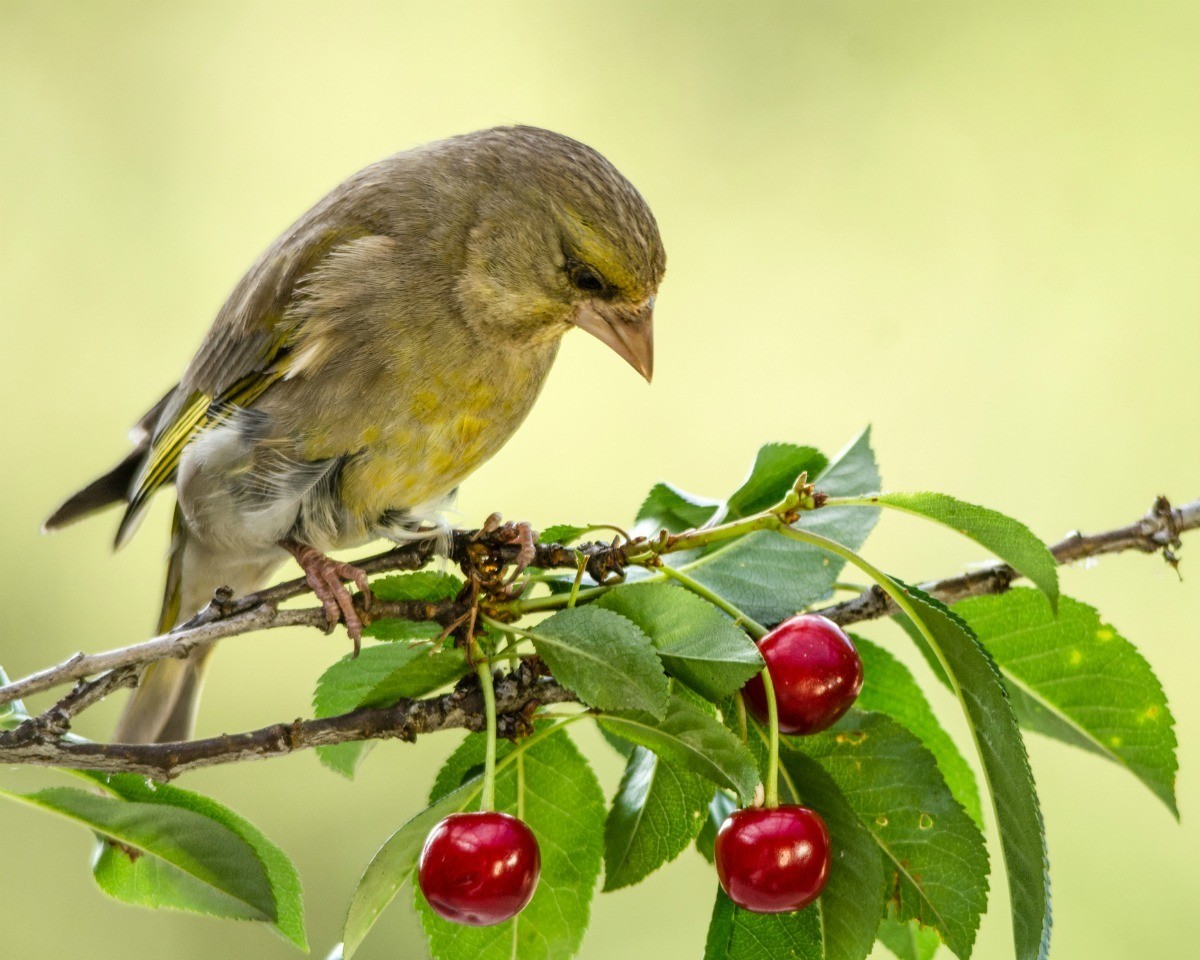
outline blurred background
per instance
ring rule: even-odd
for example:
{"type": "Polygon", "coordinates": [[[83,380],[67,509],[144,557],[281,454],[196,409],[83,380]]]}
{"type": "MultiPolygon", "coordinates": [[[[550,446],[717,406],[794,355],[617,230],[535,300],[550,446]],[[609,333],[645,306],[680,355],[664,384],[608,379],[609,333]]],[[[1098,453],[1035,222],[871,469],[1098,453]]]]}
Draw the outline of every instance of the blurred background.
{"type": "MultiPolygon", "coordinates": [[[[55,503],[123,455],[125,430],[176,379],[235,280],[277,234],[339,180],[376,158],[434,138],[506,122],[546,125],[595,145],[636,183],[656,211],[670,258],[658,310],[656,379],[651,389],[591,339],[569,336],[541,401],[520,434],[461,489],[462,522],[474,525],[492,510],[539,524],[629,520],[654,480],[717,496],[733,488],[763,441],[809,442],[833,453],[869,422],[888,489],[939,489],[1016,514],[1046,539],[1133,522],[1161,492],[1182,502],[1200,496],[1197,361],[1200,357],[1200,9],[1186,4],[426,3],[91,3],[0,3],[0,338],[3,471],[0,664],[16,677],[82,650],[120,646],[148,636],[157,612],[170,505],[162,496],[135,542],[112,557],[113,515],[43,538],[37,526],[55,503]],[[600,383],[605,403],[580,402],[600,383]]],[[[1055,898],[1054,956],[1065,958],[1192,957],[1199,884],[1200,697],[1200,538],[1184,547],[1184,583],[1158,558],[1129,554],[1063,573],[1065,592],[1093,604],[1144,651],[1166,686],[1179,724],[1183,827],[1130,775],[1098,759],[1034,737],[1030,745],[1048,824],[1055,898]]],[[[378,747],[353,784],[320,769],[312,754],[185,777],[252,819],[294,856],[303,878],[314,957],[331,948],[356,878],[379,843],[418,807],[455,736],[378,747]]],[[[65,822],[9,803],[0,807],[0,925],[8,957],[291,957],[294,951],[263,928],[121,907],[96,892],[89,873],[90,836],[65,822]]],[[[229,642],[214,659],[199,722],[202,735],[306,715],[314,678],[345,649],[344,636],[278,632],[229,642]]],[[[584,960],[700,958],[715,885],[710,869],[691,851],[640,887],[596,899],[584,960]]],[[[911,580],[950,573],[981,558],[977,549],[914,519],[887,517],[866,554],[911,580]]],[[[398,902],[362,949],[364,959],[426,956],[415,917],[398,902]]],[[[1012,955],[1004,882],[998,874],[975,956],[985,960],[1012,955]]],[[[581,737],[610,793],[620,769],[590,734],[581,737]]],[[[14,790],[56,781],[47,772],[0,769],[0,784],[14,790]]],[[[89,713],[80,732],[103,737],[119,704],[89,713]]],[[[902,635],[879,625],[866,632],[908,657],[902,635]]],[[[956,707],[930,691],[952,725],[956,707]]]]}

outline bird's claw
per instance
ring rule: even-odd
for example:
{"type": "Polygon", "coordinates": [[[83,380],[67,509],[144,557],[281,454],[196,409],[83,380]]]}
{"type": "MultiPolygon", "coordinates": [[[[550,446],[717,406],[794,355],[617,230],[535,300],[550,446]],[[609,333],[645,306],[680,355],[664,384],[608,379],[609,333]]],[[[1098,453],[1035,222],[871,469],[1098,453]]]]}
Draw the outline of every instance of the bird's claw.
{"type": "Polygon", "coordinates": [[[528,522],[521,521],[516,523],[507,523],[496,532],[501,534],[501,541],[518,544],[519,550],[510,575],[502,582],[505,587],[511,586],[536,559],[536,544],[537,534],[528,522]]]}
{"type": "Polygon", "coordinates": [[[502,516],[499,512],[492,512],[484,521],[482,526],[476,533],[472,539],[476,541],[497,531],[503,525],[502,516]]]}
{"type": "Polygon", "coordinates": [[[503,522],[500,513],[491,513],[473,537],[474,542],[489,536],[494,542],[505,544],[516,544],[520,547],[511,574],[501,582],[503,587],[510,587],[536,559],[536,546],[537,534],[528,522],[503,522]]]}
{"type": "Polygon", "coordinates": [[[306,581],[321,604],[326,618],[327,632],[331,632],[339,621],[343,622],[354,645],[355,656],[360,650],[364,624],[346,585],[347,580],[358,587],[368,604],[372,596],[367,575],[362,569],[351,564],[334,560],[312,547],[292,541],[284,541],[279,544],[292,555],[305,573],[306,581]]]}

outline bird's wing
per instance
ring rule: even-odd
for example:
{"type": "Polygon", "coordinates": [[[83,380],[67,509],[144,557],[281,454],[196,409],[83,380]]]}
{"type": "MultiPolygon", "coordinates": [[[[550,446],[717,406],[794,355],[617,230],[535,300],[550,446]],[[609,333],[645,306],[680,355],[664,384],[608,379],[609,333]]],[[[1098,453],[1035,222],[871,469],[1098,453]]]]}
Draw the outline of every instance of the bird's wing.
{"type": "Polygon", "coordinates": [[[115,539],[118,547],[130,538],[153,492],[174,479],[182,453],[197,431],[228,416],[236,408],[247,408],[288,371],[288,359],[303,329],[290,309],[305,278],[339,246],[371,234],[366,228],[351,223],[332,228],[327,224],[301,225],[277,241],[245,275],[226,302],[178,386],[160,407],[150,430],[149,447],[129,490],[128,504],[115,539]]]}

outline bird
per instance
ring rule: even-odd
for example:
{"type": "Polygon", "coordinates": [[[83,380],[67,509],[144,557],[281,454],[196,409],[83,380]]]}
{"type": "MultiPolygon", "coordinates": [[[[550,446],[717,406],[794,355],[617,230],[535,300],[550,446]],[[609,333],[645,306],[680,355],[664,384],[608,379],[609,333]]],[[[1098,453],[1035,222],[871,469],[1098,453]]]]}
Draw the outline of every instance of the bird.
{"type": "MultiPolygon", "coordinates": [[[[156,491],[174,485],[176,498],[159,630],[164,633],[200,612],[220,587],[242,596],[262,588],[290,554],[325,609],[330,629],[340,620],[357,643],[363,629],[346,584],[370,593],[363,570],[328,555],[381,538],[410,539],[441,523],[458,485],[502,446],[529,414],[567,332],[579,328],[603,342],[650,382],[653,370],[653,313],[667,260],[657,222],[643,196],[602,154],[575,139],[537,126],[494,127],[421,145],[367,166],[338,185],[274,241],[236,284],[179,380],[134,426],[133,449],[117,466],[66,500],[43,525],[52,531],[112,505],[124,505],[114,547],[128,542],[156,491]]],[[[147,666],[114,731],[113,742],[156,743],[189,739],[209,648],[147,666]]]]}

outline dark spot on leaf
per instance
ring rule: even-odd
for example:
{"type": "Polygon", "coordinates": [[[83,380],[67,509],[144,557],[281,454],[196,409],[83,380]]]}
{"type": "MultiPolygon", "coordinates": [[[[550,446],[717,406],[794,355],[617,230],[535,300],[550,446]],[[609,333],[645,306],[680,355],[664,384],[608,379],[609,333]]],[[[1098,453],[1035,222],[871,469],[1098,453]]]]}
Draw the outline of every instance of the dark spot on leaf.
{"type": "Polygon", "coordinates": [[[135,863],[145,853],[140,849],[110,838],[105,841],[109,846],[115,850],[126,856],[131,863],[135,863]]]}

